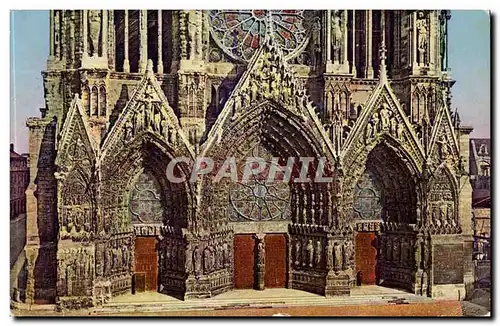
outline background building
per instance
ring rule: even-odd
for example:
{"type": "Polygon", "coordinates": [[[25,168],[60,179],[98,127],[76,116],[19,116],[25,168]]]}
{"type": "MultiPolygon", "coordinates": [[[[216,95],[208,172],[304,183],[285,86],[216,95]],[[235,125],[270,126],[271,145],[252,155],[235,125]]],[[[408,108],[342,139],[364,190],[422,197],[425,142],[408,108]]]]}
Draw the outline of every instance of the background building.
{"type": "MultiPolygon", "coordinates": [[[[303,10],[170,11],[152,10],[51,10],[50,52],[44,77],[46,107],[39,118],[30,118],[30,184],[28,190],[28,229],[26,255],[25,303],[56,302],[61,309],[89,307],[131,290],[133,280],[136,287],[183,298],[208,297],[236,288],[288,287],[326,295],[347,295],[356,283],[396,286],[424,296],[460,298],[473,280],[471,208],[472,193],[468,175],[470,127],[461,126],[459,117],[451,113],[447,44],[449,11],[303,10]],[[267,183],[258,175],[247,184],[213,183],[210,174],[195,183],[171,184],[164,174],[169,160],[181,156],[244,159],[248,156],[270,157],[325,157],[333,183],[267,183]]],[[[180,164],[178,173],[188,175],[186,167],[180,164]]]]}

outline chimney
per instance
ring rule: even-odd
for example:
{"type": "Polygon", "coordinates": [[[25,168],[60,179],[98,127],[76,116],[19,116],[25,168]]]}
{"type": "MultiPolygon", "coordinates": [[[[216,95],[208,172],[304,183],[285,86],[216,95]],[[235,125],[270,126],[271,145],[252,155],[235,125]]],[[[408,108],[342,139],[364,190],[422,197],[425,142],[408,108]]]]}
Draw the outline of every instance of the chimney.
{"type": "Polygon", "coordinates": [[[13,152],[14,150],[14,145],[12,142],[10,145],[10,151],[13,152]]]}

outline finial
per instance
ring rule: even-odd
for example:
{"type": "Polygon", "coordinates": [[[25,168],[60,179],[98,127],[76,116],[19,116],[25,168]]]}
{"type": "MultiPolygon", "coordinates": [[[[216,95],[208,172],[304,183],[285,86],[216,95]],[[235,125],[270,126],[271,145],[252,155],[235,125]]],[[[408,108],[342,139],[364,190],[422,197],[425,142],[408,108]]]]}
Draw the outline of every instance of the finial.
{"type": "Polygon", "coordinates": [[[146,73],[148,74],[152,74],[153,72],[153,63],[152,59],[148,59],[146,69],[146,73]]]}
{"type": "Polygon", "coordinates": [[[384,10],[382,10],[381,17],[381,26],[382,34],[379,52],[380,52],[380,67],[379,76],[380,82],[385,82],[387,79],[386,54],[387,51],[385,43],[385,14],[384,10]]]}

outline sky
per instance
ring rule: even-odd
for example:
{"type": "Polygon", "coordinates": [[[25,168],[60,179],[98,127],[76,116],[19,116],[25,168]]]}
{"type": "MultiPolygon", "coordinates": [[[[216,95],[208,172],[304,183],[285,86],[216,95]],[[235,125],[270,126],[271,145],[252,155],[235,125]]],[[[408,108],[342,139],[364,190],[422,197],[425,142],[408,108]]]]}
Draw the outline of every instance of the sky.
{"type": "MultiPolygon", "coordinates": [[[[452,90],[452,109],[458,108],[463,125],[469,125],[475,127],[470,137],[483,138],[490,138],[490,24],[489,15],[486,11],[452,10],[452,17],[449,24],[449,64],[452,76],[457,81],[452,90]]],[[[11,51],[10,66],[11,87],[10,92],[10,140],[14,145],[17,152],[23,153],[28,151],[28,129],[26,125],[26,119],[31,116],[40,116],[39,108],[44,107],[43,86],[41,71],[45,69],[49,50],[49,16],[48,11],[21,10],[23,11],[12,11],[10,24],[11,32],[10,47],[11,51]]]]}

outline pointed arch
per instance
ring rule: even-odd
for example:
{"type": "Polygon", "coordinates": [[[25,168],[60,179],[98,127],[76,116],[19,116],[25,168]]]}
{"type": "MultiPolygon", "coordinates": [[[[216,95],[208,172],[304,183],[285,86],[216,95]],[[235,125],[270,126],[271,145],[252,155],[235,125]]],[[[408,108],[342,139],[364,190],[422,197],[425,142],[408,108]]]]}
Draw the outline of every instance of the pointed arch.
{"type": "Polygon", "coordinates": [[[80,99],[75,95],[64,123],[60,137],[55,164],[57,168],[56,177],[60,194],[57,205],[58,209],[60,235],[62,239],[71,238],[75,240],[85,237],[96,230],[95,222],[96,218],[96,182],[95,167],[98,150],[90,133],[90,129],[80,99]]]}
{"type": "Polygon", "coordinates": [[[371,149],[376,143],[382,139],[388,139],[399,144],[399,145],[421,173],[425,157],[423,146],[416,135],[412,125],[408,119],[394,93],[386,81],[378,85],[366,103],[343,145],[341,157],[343,166],[350,166],[355,165],[359,155],[366,155],[364,148],[368,145],[371,149]],[[385,128],[382,124],[382,117],[381,115],[384,110],[385,128]]]}
{"type": "Polygon", "coordinates": [[[284,58],[278,46],[273,43],[273,39],[269,38],[252,57],[245,72],[244,72],[230,95],[216,121],[208,133],[205,142],[202,146],[202,152],[211,147],[214,142],[220,142],[221,136],[231,123],[231,121],[238,120],[240,115],[266,101],[271,101],[283,109],[292,112],[310,125],[316,139],[321,139],[326,150],[335,155],[335,151],[318,117],[316,110],[307,96],[303,83],[296,78],[293,71],[284,58]]]}
{"type": "Polygon", "coordinates": [[[87,117],[91,117],[90,100],[91,93],[90,88],[88,85],[83,88],[82,96],[83,106],[87,115],[87,117]]]}
{"type": "Polygon", "coordinates": [[[181,128],[178,119],[170,105],[152,71],[152,63],[150,60],[145,74],[139,84],[138,84],[128,102],[103,142],[101,160],[106,156],[118,151],[127,146],[133,139],[142,137],[146,134],[154,134],[175,149],[179,156],[183,156],[194,157],[194,150],[192,146],[188,141],[181,128]]]}
{"type": "Polygon", "coordinates": [[[105,86],[100,86],[99,91],[99,103],[98,112],[99,116],[104,117],[108,116],[107,115],[107,97],[106,90],[105,86]]]}
{"type": "Polygon", "coordinates": [[[460,233],[461,228],[459,214],[459,193],[458,182],[451,171],[446,165],[442,164],[433,171],[431,175],[428,186],[425,217],[422,223],[422,227],[431,232],[444,234],[451,233],[460,233]]]}
{"type": "Polygon", "coordinates": [[[107,155],[100,164],[101,178],[101,197],[104,204],[102,215],[108,217],[103,219],[103,228],[108,232],[118,232],[131,226],[133,222],[129,213],[131,192],[138,177],[146,171],[155,177],[162,192],[162,203],[166,204],[166,209],[164,217],[161,221],[150,221],[158,224],[170,226],[178,230],[189,227],[193,214],[193,191],[188,181],[190,173],[186,164],[177,164],[174,174],[179,177],[185,176],[187,180],[181,183],[173,183],[168,180],[166,173],[168,164],[177,156],[173,148],[157,135],[153,134],[146,134],[139,138],[135,138],[120,152],[113,156],[107,155]]]}
{"type": "MultiPolygon", "coordinates": [[[[253,156],[255,154],[248,154],[258,143],[266,149],[272,156],[280,159],[280,165],[286,165],[288,158],[295,158],[297,163],[299,157],[308,157],[317,158],[325,155],[324,146],[314,133],[310,125],[304,122],[302,118],[270,101],[266,101],[244,113],[227,127],[221,136],[222,141],[214,143],[203,152],[201,156],[215,159],[216,164],[224,162],[228,157],[235,157],[239,165],[244,164],[247,155],[253,156]]],[[[332,215],[328,215],[328,205],[331,205],[332,189],[330,183],[318,184],[312,182],[303,184],[296,184],[290,183],[290,196],[294,196],[299,202],[306,203],[303,209],[293,209],[290,218],[293,223],[310,223],[320,225],[329,225],[332,221],[332,215]],[[319,209],[315,214],[314,205],[321,207],[321,217],[319,209]],[[315,204],[310,193],[317,193],[314,197],[315,204]]],[[[205,228],[227,222],[228,203],[223,198],[228,198],[231,187],[230,180],[226,180],[216,183],[212,182],[214,175],[206,175],[202,181],[200,192],[201,198],[199,220],[200,225],[205,228]]],[[[335,158],[327,153],[325,173],[331,177],[334,173],[335,158]]],[[[294,170],[296,174],[300,170],[294,170]]]]}
{"type": "Polygon", "coordinates": [[[98,90],[97,86],[93,86],[91,92],[90,102],[91,102],[90,106],[91,110],[91,116],[97,116],[98,114],[98,107],[99,99],[98,90]]]}

